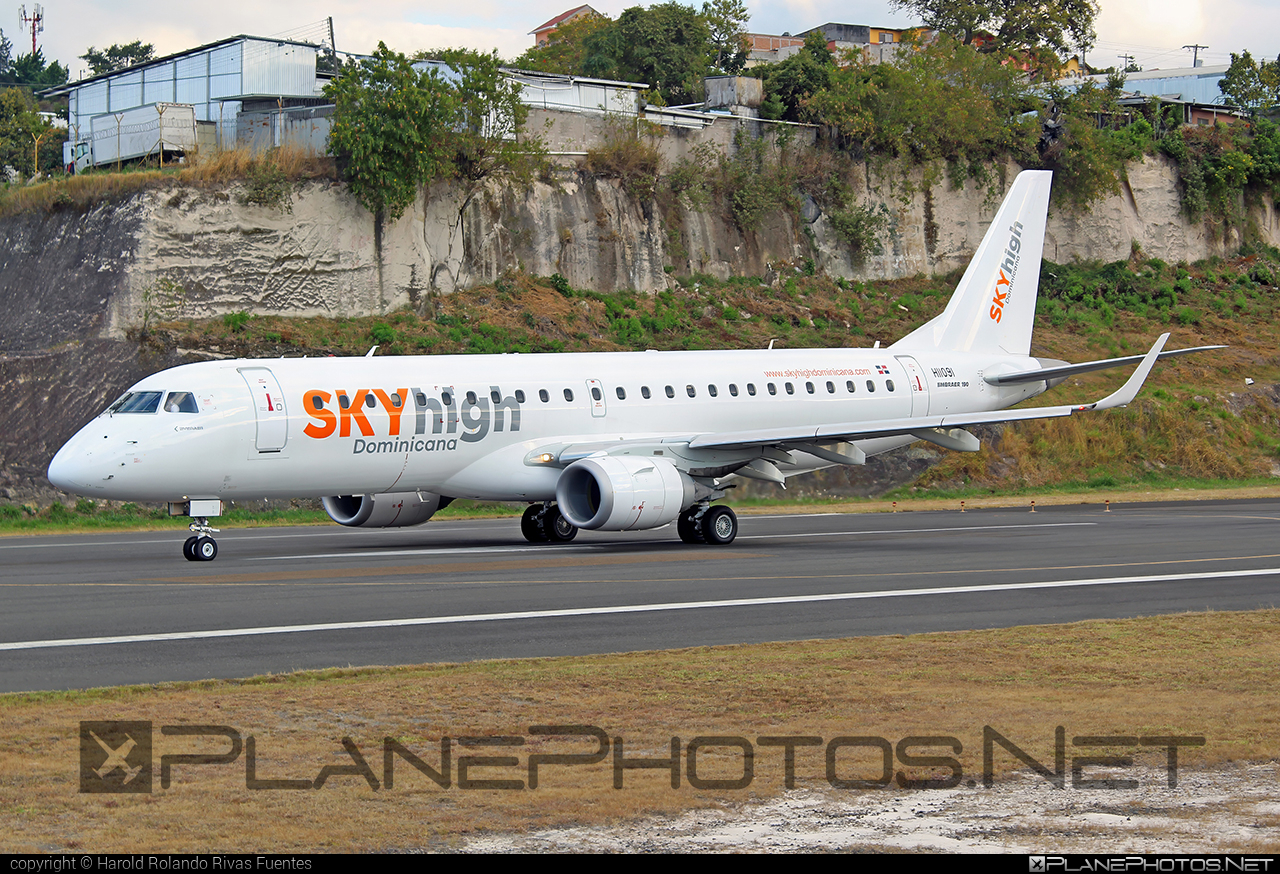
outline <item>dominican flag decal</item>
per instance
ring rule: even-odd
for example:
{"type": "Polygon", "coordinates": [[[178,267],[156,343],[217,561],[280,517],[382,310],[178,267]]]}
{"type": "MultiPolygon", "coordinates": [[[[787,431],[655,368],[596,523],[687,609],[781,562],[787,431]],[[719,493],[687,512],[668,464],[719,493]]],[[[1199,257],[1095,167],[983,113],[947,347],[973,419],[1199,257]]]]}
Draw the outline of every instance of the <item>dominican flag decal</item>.
{"type": "Polygon", "coordinates": [[[890,371],[888,367],[883,365],[876,365],[876,370],[878,374],[885,375],[889,375],[890,371]]]}

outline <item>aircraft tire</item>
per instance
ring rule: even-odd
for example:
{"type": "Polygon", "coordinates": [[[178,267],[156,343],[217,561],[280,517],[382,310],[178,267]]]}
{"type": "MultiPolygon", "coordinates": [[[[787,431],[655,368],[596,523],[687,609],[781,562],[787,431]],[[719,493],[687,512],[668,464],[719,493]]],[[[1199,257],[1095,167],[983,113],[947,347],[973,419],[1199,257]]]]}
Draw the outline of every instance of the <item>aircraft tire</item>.
{"type": "Polygon", "coordinates": [[[699,523],[694,520],[694,511],[686,511],[677,518],[677,531],[682,541],[689,544],[700,544],[705,542],[699,523]]]}
{"type": "Polygon", "coordinates": [[[216,542],[213,538],[205,537],[199,537],[193,548],[193,552],[197,560],[202,561],[211,561],[216,558],[218,550],[216,542]]]}
{"type": "Polygon", "coordinates": [[[700,528],[705,542],[715,545],[727,545],[733,542],[738,532],[738,524],[735,513],[730,507],[716,506],[709,509],[700,521],[700,528]]]}
{"type": "Polygon", "coordinates": [[[183,554],[187,561],[197,561],[198,559],[195,553],[195,545],[199,538],[194,535],[186,539],[183,545],[183,554]]]}
{"type": "Polygon", "coordinates": [[[547,542],[548,538],[542,527],[541,523],[538,517],[542,510],[541,505],[533,504],[525,510],[521,520],[521,533],[527,541],[533,543],[547,542]]]}
{"type": "Polygon", "coordinates": [[[579,529],[572,525],[560,512],[554,505],[547,510],[542,520],[542,527],[545,534],[545,539],[551,542],[569,542],[575,538],[579,529]]]}

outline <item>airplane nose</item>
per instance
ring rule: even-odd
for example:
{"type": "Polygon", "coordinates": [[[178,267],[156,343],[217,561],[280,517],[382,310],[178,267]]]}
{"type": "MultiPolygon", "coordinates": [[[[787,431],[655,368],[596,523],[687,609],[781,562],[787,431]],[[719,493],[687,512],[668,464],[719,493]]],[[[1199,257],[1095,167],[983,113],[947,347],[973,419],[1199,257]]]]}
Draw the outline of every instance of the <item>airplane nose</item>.
{"type": "Polygon", "coordinates": [[[48,478],[53,485],[61,490],[74,493],[83,491],[85,478],[84,474],[83,453],[75,451],[73,444],[77,441],[73,441],[60,449],[51,461],[48,470],[48,478]]]}

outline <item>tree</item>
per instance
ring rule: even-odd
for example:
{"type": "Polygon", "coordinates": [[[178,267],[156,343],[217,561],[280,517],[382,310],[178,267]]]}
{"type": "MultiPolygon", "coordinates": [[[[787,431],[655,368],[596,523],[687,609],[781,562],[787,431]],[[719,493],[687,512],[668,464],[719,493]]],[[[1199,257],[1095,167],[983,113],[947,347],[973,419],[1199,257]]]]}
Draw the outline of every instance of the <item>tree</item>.
{"type": "Polygon", "coordinates": [[[762,79],[767,96],[761,111],[766,118],[799,122],[813,121],[813,117],[807,105],[812,96],[828,89],[836,69],[834,57],[827,44],[826,37],[817,31],[809,34],[800,50],[780,63],[756,68],[751,72],[762,79]]]}
{"type": "Polygon", "coordinates": [[[518,172],[531,152],[541,151],[536,145],[520,139],[520,133],[528,114],[528,107],[521,99],[521,87],[503,74],[497,53],[486,54],[468,49],[453,49],[442,52],[440,57],[457,75],[457,81],[452,84],[456,97],[456,116],[448,136],[455,175],[472,183],[509,172],[518,172]]]}
{"type": "Polygon", "coordinates": [[[750,48],[745,33],[750,16],[742,0],[711,0],[703,4],[701,15],[708,25],[711,47],[714,54],[712,65],[714,69],[728,75],[738,75],[744,68],[750,48]]]}
{"type": "Polygon", "coordinates": [[[1264,61],[1260,64],[1255,61],[1247,50],[1240,55],[1232,53],[1230,67],[1218,86],[1231,105],[1254,115],[1280,101],[1280,57],[1274,62],[1264,61]]]}
{"type": "Polygon", "coordinates": [[[1069,56],[1074,50],[1087,51],[1097,37],[1093,26],[1099,10],[1096,0],[890,0],[891,6],[918,15],[928,28],[948,33],[968,46],[984,31],[994,35],[994,40],[984,41],[979,51],[1023,58],[1037,68],[1056,67],[1060,58],[1069,56]]]}
{"type": "Polygon", "coordinates": [[[3,30],[0,28],[0,78],[7,76],[12,60],[12,44],[9,39],[5,36],[3,30]]]}
{"type": "Polygon", "coordinates": [[[114,44],[101,52],[91,45],[80,58],[88,63],[92,76],[100,75],[151,61],[155,56],[154,46],[149,43],[144,45],[139,39],[129,44],[114,44]]]}
{"type": "Polygon", "coordinates": [[[711,33],[706,20],[693,9],[676,2],[668,2],[647,8],[633,7],[626,9],[612,26],[598,31],[587,38],[584,71],[589,76],[647,82],[668,105],[690,104],[701,100],[704,78],[710,70],[711,33]]]}
{"type": "Polygon", "coordinates": [[[516,68],[542,72],[582,76],[587,56],[587,41],[594,34],[613,25],[613,20],[604,15],[588,12],[558,26],[546,45],[531,48],[512,62],[516,68]]]}
{"type": "Polygon", "coordinates": [[[464,205],[484,180],[503,174],[520,174],[545,152],[540,142],[520,138],[528,110],[520,99],[520,88],[502,73],[498,55],[465,50],[447,50],[436,53],[437,65],[412,60],[380,43],[376,54],[356,65],[347,65],[325,88],[325,96],[335,104],[328,149],[337,158],[353,194],[375,215],[398,218],[414,200],[420,187],[442,178],[458,178],[468,182],[464,205]]]}
{"type": "Polygon", "coordinates": [[[31,86],[35,88],[50,87],[65,84],[68,78],[67,70],[57,61],[46,65],[41,48],[34,53],[22,55],[10,64],[6,79],[10,84],[31,86]]]}
{"type": "MultiPolygon", "coordinates": [[[[37,105],[24,89],[18,88],[9,88],[0,93],[0,169],[10,167],[25,177],[32,177],[37,170],[36,153],[39,146],[48,142],[55,131],[39,113],[37,105]]],[[[60,157],[54,165],[60,164],[60,157]]]]}
{"type": "Polygon", "coordinates": [[[446,174],[451,162],[444,136],[457,113],[457,97],[435,68],[416,69],[405,55],[390,50],[381,41],[373,56],[347,67],[324,87],[324,94],[335,106],[327,150],[337,157],[352,194],[373,214],[397,219],[416,197],[419,188],[446,174]]]}

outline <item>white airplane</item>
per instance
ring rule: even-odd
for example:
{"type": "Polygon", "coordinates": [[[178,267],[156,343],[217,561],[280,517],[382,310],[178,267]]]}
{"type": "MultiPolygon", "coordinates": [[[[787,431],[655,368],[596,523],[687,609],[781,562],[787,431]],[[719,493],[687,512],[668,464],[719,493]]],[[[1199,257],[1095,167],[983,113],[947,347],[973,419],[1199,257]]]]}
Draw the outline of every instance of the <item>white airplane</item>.
{"type": "Polygon", "coordinates": [[[215,361],[179,366],[142,379],[62,447],[49,466],[49,479],[60,489],[98,499],[169,502],[171,513],[194,517],[183,554],[190,560],[212,560],[218,552],[208,521],[230,500],[319,497],[335,522],[356,528],[419,525],[454,498],[528,502],[521,529],[530,542],[568,541],[581,529],[616,531],[658,528],[673,522],[685,543],[729,544],[739,529],[732,509],[713,504],[739,476],[784,484],[787,476],[840,464],[859,465],[870,456],[922,439],[961,452],[980,448],[965,426],[1054,417],[1124,405],[1133,399],[1157,359],[1216,347],[1161,352],[1169,334],[1163,334],[1146,354],[1074,365],[1029,357],[1051,173],[1021,172],[943,313],[888,348],[382,357],[215,361]],[[1139,366],[1121,389],[1095,403],[1008,410],[1075,374],[1133,363],[1139,366]]]}

